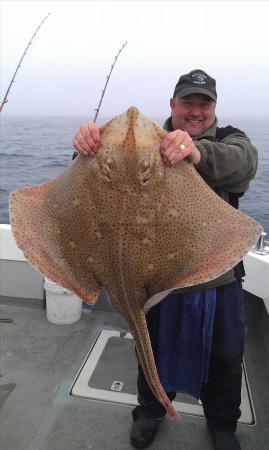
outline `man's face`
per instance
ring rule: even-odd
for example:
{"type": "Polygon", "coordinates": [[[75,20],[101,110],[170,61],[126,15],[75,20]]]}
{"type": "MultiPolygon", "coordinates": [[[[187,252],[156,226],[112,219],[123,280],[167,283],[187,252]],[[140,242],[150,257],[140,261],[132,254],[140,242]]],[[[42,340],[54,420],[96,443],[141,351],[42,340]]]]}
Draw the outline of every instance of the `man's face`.
{"type": "Polygon", "coordinates": [[[172,122],[174,130],[179,129],[188,132],[191,137],[194,138],[211,127],[215,120],[215,111],[216,103],[206,95],[200,94],[192,94],[181,98],[177,97],[170,99],[172,122]]]}

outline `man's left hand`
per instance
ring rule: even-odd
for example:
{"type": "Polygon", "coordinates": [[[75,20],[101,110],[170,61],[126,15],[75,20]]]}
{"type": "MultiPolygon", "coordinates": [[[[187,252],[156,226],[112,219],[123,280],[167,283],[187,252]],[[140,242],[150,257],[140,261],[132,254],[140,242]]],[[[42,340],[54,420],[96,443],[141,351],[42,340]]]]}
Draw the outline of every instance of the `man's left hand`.
{"type": "Polygon", "coordinates": [[[175,130],[166,134],[161,144],[160,149],[161,154],[164,161],[165,162],[172,165],[179,163],[183,159],[187,158],[195,165],[199,163],[201,158],[201,155],[190,136],[187,132],[179,130],[175,130]]]}

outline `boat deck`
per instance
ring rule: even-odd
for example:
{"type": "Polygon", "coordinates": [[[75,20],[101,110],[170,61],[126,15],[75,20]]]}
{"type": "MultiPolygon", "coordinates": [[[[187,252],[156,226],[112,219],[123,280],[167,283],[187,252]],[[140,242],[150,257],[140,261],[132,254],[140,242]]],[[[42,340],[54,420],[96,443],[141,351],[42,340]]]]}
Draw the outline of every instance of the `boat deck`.
{"type": "MultiPolygon", "coordinates": [[[[7,450],[126,450],[134,448],[129,444],[129,435],[132,421],[131,414],[132,406],[105,400],[91,400],[70,395],[70,390],[84,361],[101,330],[118,330],[126,329],[126,323],[117,313],[100,309],[97,306],[90,311],[84,308],[80,321],[70,325],[55,325],[48,322],[46,316],[46,310],[26,306],[0,305],[0,318],[11,319],[9,323],[0,322],[1,344],[0,412],[1,417],[0,434],[0,449],[7,450]]],[[[247,332],[245,363],[255,414],[256,423],[252,425],[242,423],[238,424],[238,434],[243,450],[268,450],[269,432],[269,338],[268,315],[262,301],[252,296],[246,296],[247,332]]],[[[183,413],[180,421],[165,420],[151,448],[155,450],[190,450],[194,449],[211,450],[212,446],[204,417],[183,413]]],[[[136,372],[132,350],[126,362],[130,368],[131,385],[135,386],[136,372]]],[[[119,362],[116,357],[104,362],[109,365],[109,370],[116,375],[119,362]]],[[[100,375],[96,375],[96,383],[102,384],[102,366],[99,367],[100,375]]]]}

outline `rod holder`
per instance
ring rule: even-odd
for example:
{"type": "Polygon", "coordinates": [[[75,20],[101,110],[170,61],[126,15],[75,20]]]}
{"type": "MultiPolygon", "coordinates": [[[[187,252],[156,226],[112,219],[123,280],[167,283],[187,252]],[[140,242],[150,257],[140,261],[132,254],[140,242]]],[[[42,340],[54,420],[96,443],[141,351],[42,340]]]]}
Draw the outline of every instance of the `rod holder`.
{"type": "Polygon", "coordinates": [[[263,255],[267,255],[269,253],[265,248],[267,242],[265,239],[265,238],[267,234],[266,232],[262,232],[260,236],[255,244],[252,249],[253,252],[259,254],[263,255]]]}

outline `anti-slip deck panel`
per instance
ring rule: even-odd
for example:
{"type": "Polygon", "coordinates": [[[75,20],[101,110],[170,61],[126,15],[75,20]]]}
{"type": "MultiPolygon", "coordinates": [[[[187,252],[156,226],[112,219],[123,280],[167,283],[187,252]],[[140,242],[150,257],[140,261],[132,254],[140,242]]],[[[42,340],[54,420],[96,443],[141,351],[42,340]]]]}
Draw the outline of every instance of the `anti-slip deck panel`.
{"type": "MultiPolygon", "coordinates": [[[[118,403],[137,406],[137,392],[136,387],[137,367],[137,363],[134,350],[134,342],[131,334],[112,330],[102,330],[98,335],[87,356],[71,388],[70,394],[77,397],[108,402],[118,403]]],[[[242,396],[241,410],[242,414],[238,422],[250,425],[255,424],[255,415],[246,373],[245,365],[243,365],[242,396]]],[[[195,399],[189,395],[178,394],[173,404],[176,410],[183,414],[189,414],[199,416],[204,416],[202,405],[195,399]]]]}

